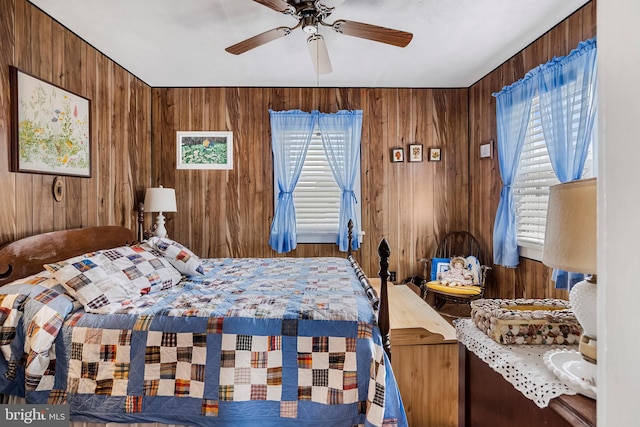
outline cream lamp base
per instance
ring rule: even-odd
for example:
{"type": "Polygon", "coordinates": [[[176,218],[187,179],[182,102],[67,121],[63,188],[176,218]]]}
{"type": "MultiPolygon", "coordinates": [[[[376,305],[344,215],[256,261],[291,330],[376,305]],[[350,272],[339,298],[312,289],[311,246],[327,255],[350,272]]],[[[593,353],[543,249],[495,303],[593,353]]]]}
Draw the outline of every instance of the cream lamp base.
{"type": "Polygon", "coordinates": [[[167,236],[167,231],[165,227],[165,218],[161,211],[160,213],[159,211],[156,221],[153,232],[155,236],[163,238],[167,236]]]}
{"type": "Polygon", "coordinates": [[[552,369],[554,373],[580,393],[595,399],[597,398],[597,342],[596,338],[597,328],[597,296],[596,277],[592,277],[576,284],[570,292],[569,299],[576,318],[584,330],[579,343],[579,354],[576,359],[563,363],[558,371],[552,369]]]}
{"type": "Polygon", "coordinates": [[[596,275],[576,284],[570,292],[569,298],[571,306],[578,321],[583,329],[583,334],[580,339],[579,350],[585,360],[595,364],[597,361],[597,286],[596,275]]]}

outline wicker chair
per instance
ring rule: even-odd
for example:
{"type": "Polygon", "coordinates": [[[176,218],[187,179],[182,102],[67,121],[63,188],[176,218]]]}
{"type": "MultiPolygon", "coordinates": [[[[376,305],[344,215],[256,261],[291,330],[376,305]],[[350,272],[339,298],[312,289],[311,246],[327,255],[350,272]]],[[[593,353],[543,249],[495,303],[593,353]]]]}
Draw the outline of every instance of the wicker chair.
{"type": "Polygon", "coordinates": [[[422,297],[439,310],[448,302],[462,304],[468,304],[472,301],[484,297],[484,293],[487,282],[487,272],[492,269],[487,264],[487,256],[483,252],[478,242],[474,236],[468,232],[464,231],[458,231],[447,234],[438,246],[434,255],[432,258],[424,258],[420,260],[424,265],[424,279],[421,285],[422,297]],[[429,280],[431,268],[431,263],[433,258],[453,258],[451,257],[460,256],[466,257],[471,255],[475,256],[479,260],[480,266],[479,282],[477,286],[453,287],[442,286],[429,280]]]}

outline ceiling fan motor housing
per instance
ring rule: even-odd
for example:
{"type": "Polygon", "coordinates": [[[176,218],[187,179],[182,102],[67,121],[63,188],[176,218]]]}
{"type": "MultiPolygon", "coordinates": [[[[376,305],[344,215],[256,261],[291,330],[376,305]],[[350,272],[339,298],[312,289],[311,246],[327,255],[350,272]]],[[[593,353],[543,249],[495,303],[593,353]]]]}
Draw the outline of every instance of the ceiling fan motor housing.
{"type": "MultiPolygon", "coordinates": [[[[331,67],[324,39],[318,32],[319,25],[330,27],[335,32],[346,35],[388,44],[400,47],[406,47],[414,35],[407,32],[355,21],[339,20],[329,24],[325,20],[334,12],[334,7],[327,6],[321,2],[333,0],[252,0],[280,13],[291,16],[299,20],[294,27],[278,27],[249,38],[226,48],[227,52],[238,55],[257,47],[290,34],[294,30],[301,27],[305,33],[310,35],[307,41],[317,73],[322,74],[331,72],[331,67]]],[[[345,0],[334,0],[339,4],[345,0]]]]}
{"type": "Polygon", "coordinates": [[[302,23],[302,27],[303,31],[309,34],[313,34],[317,33],[318,29],[317,24],[318,26],[315,16],[304,16],[301,21],[302,23]]]}

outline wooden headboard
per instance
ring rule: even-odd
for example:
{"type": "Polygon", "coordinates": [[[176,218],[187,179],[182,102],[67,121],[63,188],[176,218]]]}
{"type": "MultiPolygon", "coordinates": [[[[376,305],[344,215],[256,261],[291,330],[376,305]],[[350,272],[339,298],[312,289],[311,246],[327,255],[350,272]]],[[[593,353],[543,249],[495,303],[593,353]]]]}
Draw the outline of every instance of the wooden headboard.
{"type": "Polygon", "coordinates": [[[102,226],[95,227],[56,231],[24,238],[8,244],[0,248],[0,286],[44,270],[43,264],[62,260],[96,250],[112,248],[132,243],[134,239],[132,231],[128,228],[117,226],[102,226]]]}

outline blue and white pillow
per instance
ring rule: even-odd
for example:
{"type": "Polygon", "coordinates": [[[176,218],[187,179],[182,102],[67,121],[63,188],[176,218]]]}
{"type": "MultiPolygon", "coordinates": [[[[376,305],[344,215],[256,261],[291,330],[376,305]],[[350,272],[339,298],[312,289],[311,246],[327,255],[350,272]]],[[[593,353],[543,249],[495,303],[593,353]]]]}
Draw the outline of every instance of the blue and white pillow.
{"type": "Polygon", "coordinates": [[[168,238],[152,237],[146,243],[152,248],[156,250],[177,270],[182,274],[186,276],[199,276],[204,274],[204,272],[201,259],[190,250],[183,245],[168,238]]]}
{"type": "Polygon", "coordinates": [[[479,285],[481,276],[481,266],[479,261],[476,257],[471,255],[466,257],[467,267],[472,273],[473,277],[473,285],[479,285]]]}
{"type": "Polygon", "coordinates": [[[448,271],[450,268],[450,258],[432,258],[431,263],[431,276],[430,280],[435,281],[439,279],[440,275],[444,272],[448,271]]]}
{"type": "Polygon", "coordinates": [[[87,312],[104,314],[114,312],[142,295],[167,289],[177,284],[181,278],[180,273],[165,259],[157,256],[138,245],[130,247],[126,246],[85,254],[62,261],[48,264],[44,266],[64,287],[68,293],[78,300],[85,308],[87,312]]]}

